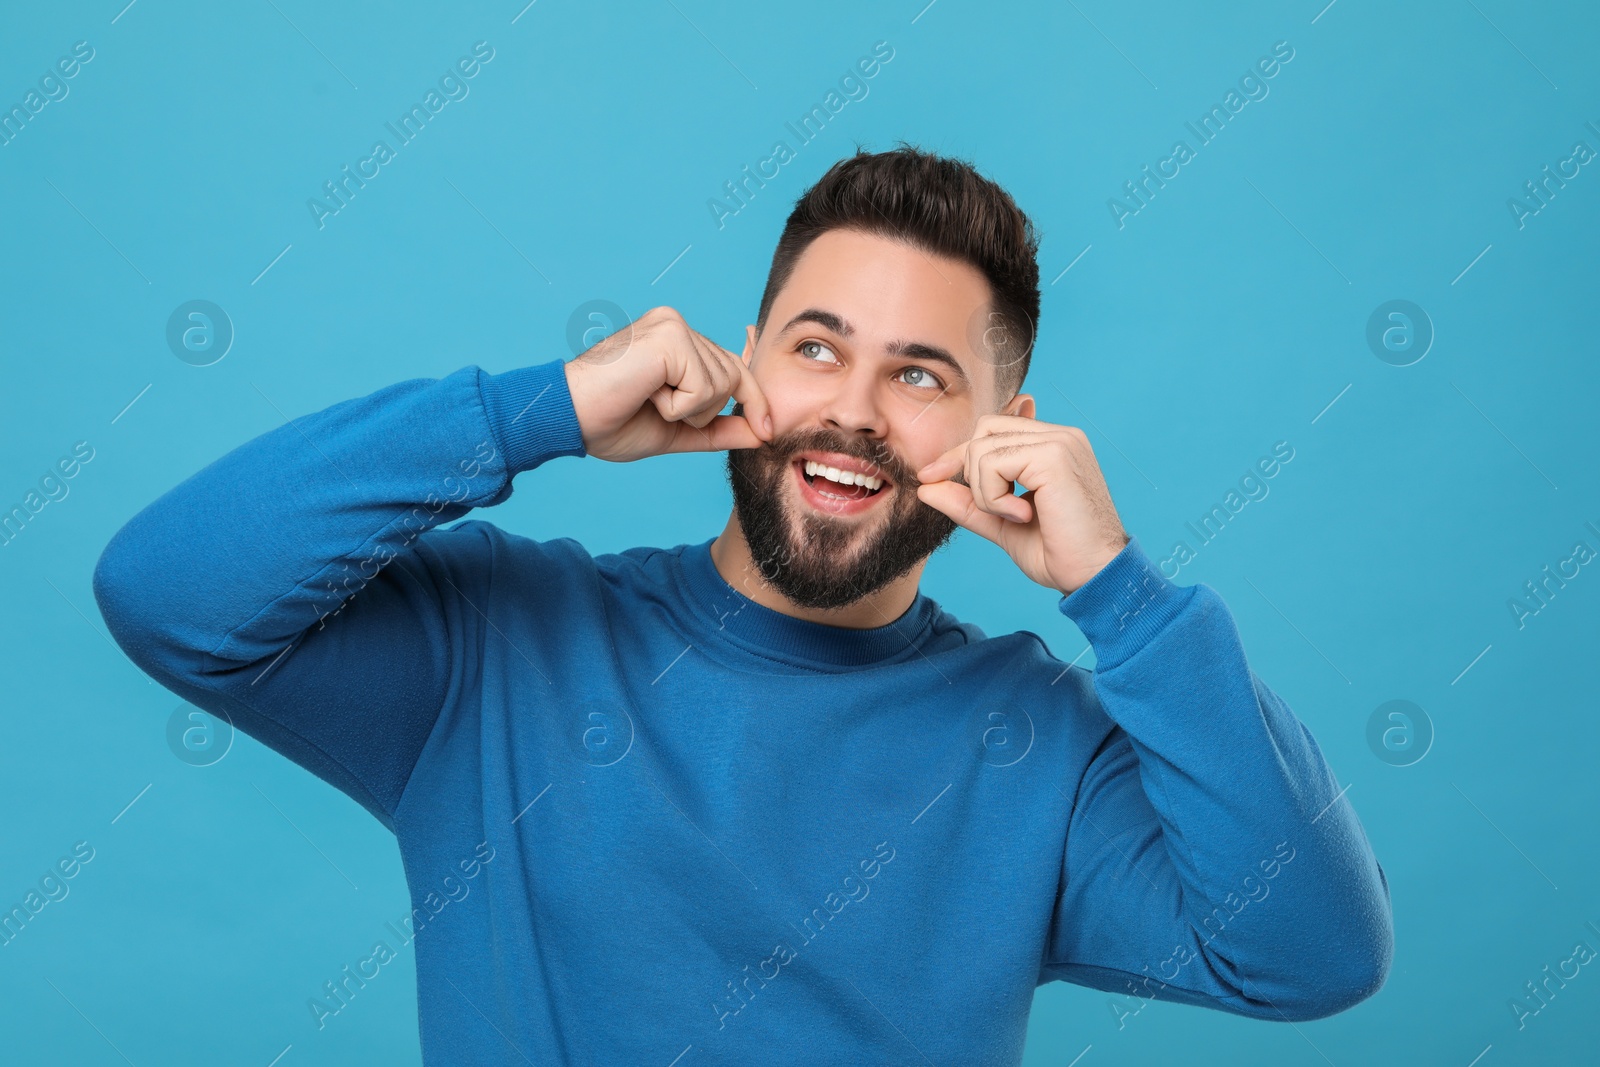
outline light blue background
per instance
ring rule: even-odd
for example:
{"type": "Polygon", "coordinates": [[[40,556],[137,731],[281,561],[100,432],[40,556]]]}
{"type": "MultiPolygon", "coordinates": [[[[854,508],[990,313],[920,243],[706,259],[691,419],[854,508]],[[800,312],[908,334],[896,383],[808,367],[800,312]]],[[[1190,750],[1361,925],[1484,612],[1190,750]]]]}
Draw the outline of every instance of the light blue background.
{"type": "MultiPolygon", "coordinates": [[[[786,213],[802,190],[859,141],[878,151],[901,139],[969,159],[1009,189],[1041,229],[1044,308],[1029,389],[1043,419],[1086,428],[1128,529],[1161,555],[1280,440],[1295,456],[1178,578],[1224,594],[1255,668],[1312,729],[1368,831],[1393,889],[1398,954],[1386,987],[1347,1014],[1294,1026],[1157,1003],[1119,1028],[1107,994],[1054,983],[1037,994],[1026,1064],[1536,1064],[1593,1062],[1600,1028],[1600,967],[1588,966],[1520,1030],[1508,1001],[1600,926],[1596,684],[1600,567],[1588,566],[1519,630],[1506,602],[1583,540],[1600,549],[1594,363],[1600,164],[1590,164],[1520,230],[1505,202],[1582,140],[1600,150],[1600,25],[1592,4],[1491,0],[1078,4],[669,2],[326,5],[297,0],[20,5],[0,12],[0,104],[11,106],[79,39],[96,55],[0,154],[6,222],[0,266],[0,504],[9,509],[80,439],[96,456],[0,555],[5,704],[0,752],[0,906],[10,908],[80,839],[96,856],[0,955],[0,1030],[10,1063],[417,1063],[414,964],[409,948],[319,1033],[305,1004],[409,907],[394,839],[352,801],[243,735],[215,766],[189,767],[168,749],[165,725],[178,703],[111,646],[90,594],[90,569],[106,541],[139,507],[230,448],[293,417],[404,378],[565,359],[567,317],[584,300],[611,299],[633,314],[667,303],[724,346],[739,347],[786,213]],[[480,39],[494,60],[322,230],[305,204],[480,39]],[[721,230],[706,203],[770,145],[880,39],[894,59],[721,230]],[[1121,230],[1106,201],[1156,159],[1281,40],[1295,58],[1121,230]],[[168,314],[191,298],[223,306],[238,334],[226,358],[205,368],[179,361],[164,342],[168,314]],[[1425,359],[1396,368],[1366,347],[1367,316],[1391,298],[1419,303],[1437,332],[1425,359]],[[1382,762],[1365,740],[1372,710],[1402,697],[1423,707],[1437,734],[1425,759],[1404,768],[1382,762]]],[[[711,537],[730,506],[717,454],[628,464],[563,460],[521,479],[515,498],[486,517],[524,535],[577,537],[594,552],[711,537]]],[[[929,570],[924,590],[991,634],[1031,628],[1071,660],[1085,641],[995,546],[964,534],[929,570]]],[[[228,581],[227,560],[196,560],[195,582],[228,581]]]]}

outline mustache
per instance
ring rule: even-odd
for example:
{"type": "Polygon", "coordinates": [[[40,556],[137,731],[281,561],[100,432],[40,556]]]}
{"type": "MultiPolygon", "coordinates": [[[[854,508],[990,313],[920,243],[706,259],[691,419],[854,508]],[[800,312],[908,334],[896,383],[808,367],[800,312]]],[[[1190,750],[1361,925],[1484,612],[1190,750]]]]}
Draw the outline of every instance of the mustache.
{"type": "Polygon", "coordinates": [[[792,431],[763,444],[754,450],[763,461],[775,466],[785,466],[798,453],[804,451],[833,452],[861,460],[874,466],[894,485],[913,490],[920,483],[915,476],[914,469],[891,448],[882,442],[847,437],[821,429],[792,431]]]}
{"type": "MultiPolygon", "coordinates": [[[[799,429],[779,436],[751,450],[764,463],[773,466],[786,465],[798,451],[832,452],[860,459],[875,466],[896,486],[904,488],[913,495],[917,486],[922,484],[915,476],[915,468],[906,462],[885,442],[858,437],[848,437],[822,428],[799,429]]],[[[958,471],[949,480],[964,486],[968,485],[964,471],[958,471]]],[[[732,414],[743,415],[742,404],[735,404],[732,414]]]]}

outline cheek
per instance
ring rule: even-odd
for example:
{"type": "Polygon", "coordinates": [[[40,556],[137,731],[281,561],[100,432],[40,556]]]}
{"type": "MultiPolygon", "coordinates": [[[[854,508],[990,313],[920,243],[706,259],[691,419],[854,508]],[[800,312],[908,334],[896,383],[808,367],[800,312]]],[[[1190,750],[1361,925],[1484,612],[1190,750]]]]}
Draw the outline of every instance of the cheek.
{"type": "Polygon", "coordinates": [[[757,379],[757,384],[766,400],[773,420],[775,432],[780,435],[816,425],[819,411],[825,406],[825,397],[817,390],[816,383],[771,375],[767,375],[757,379]]]}
{"type": "Polygon", "coordinates": [[[967,440],[969,435],[962,432],[962,428],[943,421],[935,422],[934,411],[930,410],[914,422],[908,422],[900,428],[900,432],[894,446],[901,459],[913,473],[925,465],[938,459],[951,449],[967,440]]]}
{"type": "Polygon", "coordinates": [[[769,394],[768,400],[770,412],[773,422],[775,436],[782,436],[815,424],[815,408],[808,410],[802,405],[796,404],[791,396],[783,402],[775,402],[769,394]]]}

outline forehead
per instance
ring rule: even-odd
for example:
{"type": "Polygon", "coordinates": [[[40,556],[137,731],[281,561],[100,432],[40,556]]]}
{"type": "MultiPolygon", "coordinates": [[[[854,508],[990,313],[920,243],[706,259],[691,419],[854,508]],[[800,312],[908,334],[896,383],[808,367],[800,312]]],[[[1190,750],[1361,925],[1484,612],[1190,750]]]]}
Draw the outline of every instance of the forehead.
{"type": "Polygon", "coordinates": [[[821,307],[851,322],[861,345],[880,346],[887,341],[903,339],[935,344],[953,353],[970,369],[981,364],[972,344],[981,341],[984,316],[992,294],[984,275],[970,264],[927,252],[900,240],[837,228],[818,236],[803,252],[769,312],[768,325],[777,330],[800,308],[821,307]]]}

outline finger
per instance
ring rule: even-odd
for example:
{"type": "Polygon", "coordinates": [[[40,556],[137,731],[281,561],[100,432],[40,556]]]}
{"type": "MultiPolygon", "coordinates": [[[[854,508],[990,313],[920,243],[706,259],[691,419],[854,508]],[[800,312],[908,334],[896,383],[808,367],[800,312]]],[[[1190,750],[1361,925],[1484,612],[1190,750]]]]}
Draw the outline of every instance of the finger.
{"type": "Polygon", "coordinates": [[[944,514],[958,525],[998,544],[1002,544],[1002,539],[1008,521],[977,507],[970,488],[953,482],[944,481],[936,483],[925,482],[917,488],[916,494],[921,501],[944,514]]]}
{"type": "Polygon", "coordinates": [[[690,421],[693,425],[704,427],[726,407],[729,397],[734,394],[739,376],[738,361],[731,359],[729,353],[701,334],[690,328],[689,336],[701,358],[713,390],[712,399],[703,411],[697,411],[690,421]]]}
{"type": "Polygon", "coordinates": [[[733,393],[737,379],[737,375],[725,351],[698,332],[690,330],[689,335],[705,366],[715,389],[715,409],[713,416],[724,409],[733,393]]]}
{"type": "Polygon", "coordinates": [[[1025,523],[1032,520],[1032,507],[1014,497],[1011,483],[987,465],[985,458],[1005,438],[1017,438],[1025,435],[1016,430],[981,436],[954,446],[917,472],[918,479],[925,484],[943,481],[961,472],[967,485],[977,488],[975,499],[977,506],[998,516],[1025,523]]]}
{"type": "Polygon", "coordinates": [[[765,441],[770,441],[773,435],[769,404],[743,359],[731,351],[722,347],[703,335],[695,333],[696,343],[709,362],[725,373],[724,396],[730,396],[741,404],[741,413],[755,432],[765,441]]]}
{"type": "Polygon", "coordinates": [[[695,391],[695,405],[687,411],[682,421],[696,427],[703,428],[719,413],[726,403],[725,377],[716,359],[707,351],[696,332],[686,327],[687,341],[694,351],[694,356],[698,363],[698,379],[695,391]]]}
{"type": "Polygon", "coordinates": [[[727,370],[731,383],[730,396],[740,404],[742,414],[764,441],[770,441],[773,435],[770,406],[748,366],[742,357],[702,336],[702,341],[727,370]]]}
{"type": "Polygon", "coordinates": [[[973,443],[969,441],[963,441],[947,450],[914,473],[920,482],[934,482],[949,478],[963,467],[967,449],[973,443]]]}
{"type": "Polygon", "coordinates": [[[767,442],[774,437],[774,424],[769,403],[749,367],[740,359],[733,357],[735,371],[738,376],[734,386],[733,396],[740,403],[742,413],[752,427],[767,442]]]}
{"type": "Polygon", "coordinates": [[[666,382],[650,394],[649,400],[655,407],[664,421],[671,422],[682,422],[696,406],[691,386],[686,382],[676,386],[666,382]]]}
{"type": "Polygon", "coordinates": [[[1033,489],[1029,489],[1022,493],[1017,495],[1016,500],[1021,504],[1026,507],[1028,516],[1026,522],[1031,522],[1035,513],[1036,506],[1034,502],[1037,490],[1033,489]]]}
{"type": "Polygon", "coordinates": [[[676,423],[674,436],[665,452],[697,452],[757,448],[764,443],[743,415],[717,415],[704,428],[696,427],[683,422],[676,423]]]}
{"type": "Polygon", "coordinates": [[[971,438],[954,446],[916,472],[919,480],[934,481],[946,478],[962,467],[967,448],[991,437],[1002,437],[1041,432],[1043,425],[1036,420],[1019,416],[1004,416],[996,414],[981,418],[977,429],[971,438]]]}
{"type": "Polygon", "coordinates": [[[966,465],[967,480],[972,489],[975,506],[1000,517],[1026,523],[1032,518],[1032,509],[1014,496],[1014,478],[1026,464],[1019,456],[1026,446],[1008,445],[980,447],[966,465]]]}
{"type": "Polygon", "coordinates": [[[703,351],[710,355],[714,354],[722,358],[730,364],[743,365],[743,360],[739,355],[720,345],[702,333],[691,329],[690,332],[703,351]]]}
{"type": "Polygon", "coordinates": [[[1006,497],[998,502],[999,510],[1019,523],[1032,522],[1036,514],[1034,499],[1040,489],[1064,479],[1070,482],[1075,476],[1073,465],[1074,446],[1070,440],[1064,441],[1056,434],[1020,434],[1012,444],[997,444],[985,450],[982,465],[985,471],[992,471],[1006,497]],[[1027,487],[1023,493],[1014,495],[1012,486],[1027,487]]]}
{"type": "Polygon", "coordinates": [[[699,420],[700,426],[709,422],[721,405],[715,405],[716,393],[709,370],[705,367],[703,358],[692,342],[668,346],[667,353],[666,381],[651,394],[650,400],[664,419],[670,422],[699,420]]]}

